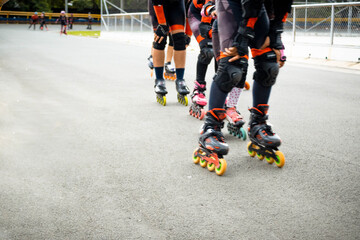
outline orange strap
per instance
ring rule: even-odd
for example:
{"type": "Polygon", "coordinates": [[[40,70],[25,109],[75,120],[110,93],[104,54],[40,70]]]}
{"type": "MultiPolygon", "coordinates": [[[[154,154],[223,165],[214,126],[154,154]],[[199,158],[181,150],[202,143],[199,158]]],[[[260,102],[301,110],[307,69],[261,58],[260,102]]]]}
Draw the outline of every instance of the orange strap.
{"type": "Polygon", "coordinates": [[[179,24],[174,24],[176,25],[171,25],[170,27],[170,31],[179,30],[183,30],[183,32],[185,27],[184,26],[179,24]]]}
{"type": "Polygon", "coordinates": [[[286,22],[287,16],[288,18],[288,13],[286,13],[282,20],[282,22],[286,22]]]}
{"type": "Polygon", "coordinates": [[[257,17],[255,18],[249,18],[246,26],[251,28],[254,29],[255,24],[258,19],[257,17]]]}
{"type": "Polygon", "coordinates": [[[166,20],[164,12],[163,7],[162,5],[157,5],[159,6],[153,6],[154,8],[154,10],[156,14],[157,19],[159,24],[164,25],[166,25],[166,20]]]}
{"type": "Polygon", "coordinates": [[[200,35],[199,34],[196,38],[196,39],[199,44],[202,40],[206,39],[204,38],[200,35]]]}
{"type": "Polygon", "coordinates": [[[196,8],[201,10],[203,5],[204,4],[198,4],[198,1],[196,0],[194,0],[192,1],[195,7],[196,8]]]}
{"type": "MultiPolygon", "coordinates": [[[[224,52],[220,51],[220,55],[219,59],[225,58],[226,57],[230,57],[226,55],[225,56],[224,52]]],[[[241,56],[241,58],[244,58],[249,59],[248,55],[245,55],[241,56]]]]}
{"type": "Polygon", "coordinates": [[[272,51],[272,49],[268,47],[262,50],[253,48],[251,49],[252,57],[254,58],[268,52],[272,51]]]}

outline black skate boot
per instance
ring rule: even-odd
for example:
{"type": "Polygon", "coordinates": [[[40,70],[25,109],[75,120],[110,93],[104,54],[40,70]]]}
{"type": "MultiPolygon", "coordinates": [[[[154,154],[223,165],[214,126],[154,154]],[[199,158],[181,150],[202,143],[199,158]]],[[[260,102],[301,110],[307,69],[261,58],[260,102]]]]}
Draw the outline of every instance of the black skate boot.
{"type": "Polygon", "coordinates": [[[154,89],[156,94],[157,102],[164,106],[166,105],[166,97],[165,95],[169,92],[167,92],[165,84],[165,80],[163,79],[156,79],[154,89]]]}
{"type": "Polygon", "coordinates": [[[206,112],[203,107],[207,105],[207,101],[205,96],[206,84],[207,83],[203,84],[198,83],[198,81],[195,81],[195,86],[192,94],[191,95],[192,104],[191,105],[189,111],[190,115],[199,119],[200,120],[202,120],[204,117],[206,112]]]}
{"type": "Polygon", "coordinates": [[[268,119],[267,110],[268,112],[269,105],[265,104],[259,104],[256,109],[255,107],[250,109],[251,114],[250,119],[248,131],[248,135],[251,142],[248,143],[248,152],[251,157],[257,155],[258,159],[263,160],[265,156],[266,161],[271,164],[275,161],[276,165],[281,168],[285,163],[285,158],[282,152],[277,149],[281,143],[281,139],[277,134],[273,132],[271,126],[267,124],[266,120],[268,119]]]}
{"type": "Polygon", "coordinates": [[[171,62],[167,62],[166,64],[165,62],[164,69],[165,67],[164,77],[165,79],[174,81],[176,79],[176,75],[175,71],[176,72],[175,68],[171,65],[171,62]]]}
{"type": "Polygon", "coordinates": [[[190,93],[189,89],[186,84],[184,79],[176,79],[175,83],[176,85],[176,89],[178,93],[177,96],[179,104],[180,103],[186,106],[188,105],[188,99],[186,95],[190,93]]]}
{"type": "Polygon", "coordinates": [[[206,116],[205,121],[201,135],[199,139],[199,148],[196,149],[193,154],[193,160],[195,164],[199,163],[203,167],[207,167],[209,171],[215,171],[218,176],[222,175],[225,173],[227,165],[225,159],[222,157],[227,154],[229,150],[229,146],[225,141],[220,129],[224,126],[223,121],[226,116],[224,109],[214,109],[207,112],[206,116]]]}

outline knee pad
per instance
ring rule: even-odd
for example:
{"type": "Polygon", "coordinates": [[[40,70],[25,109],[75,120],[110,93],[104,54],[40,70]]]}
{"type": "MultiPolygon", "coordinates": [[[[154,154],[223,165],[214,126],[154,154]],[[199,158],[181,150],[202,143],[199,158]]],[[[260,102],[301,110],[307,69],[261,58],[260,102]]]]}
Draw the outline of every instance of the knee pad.
{"type": "Polygon", "coordinates": [[[164,38],[161,43],[155,42],[154,40],[153,44],[153,48],[157,50],[164,50],[167,42],[167,38],[164,38]]]}
{"type": "Polygon", "coordinates": [[[209,65],[211,61],[214,56],[213,49],[211,48],[206,47],[201,49],[199,54],[198,57],[198,61],[201,63],[209,65]]]}
{"type": "Polygon", "coordinates": [[[173,39],[171,35],[169,35],[169,46],[173,47],[174,45],[173,39]]]}
{"type": "MultiPolygon", "coordinates": [[[[218,70],[217,71],[213,79],[215,83],[219,86],[220,89],[225,92],[230,92],[232,89],[234,87],[241,83],[243,79],[245,79],[248,64],[246,59],[240,59],[234,62],[228,62],[228,60],[232,57],[227,57],[219,60],[218,70]]],[[[246,81],[244,81],[243,86],[245,82],[246,81]]]]}
{"type": "Polygon", "coordinates": [[[240,81],[235,87],[240,88],[244,88],[245,86],[246,79],[248,66],[246,65],[247,66],[243,68],[243,72],[242,79],[240,81]]]}
{"type": "Polygon", "coordinates": [[[276,60],[276,54],[272,51],[271,51],[259,56],[258,56],[254,58],[255,68],[256,71],[254,73],[253,79],[263,86],[265,87],[269,87],[273,86],[276,82],[276,79],[279,72],[279,66],[276,60]]]}
{"type": "Polygon", "coordinates": [[[172,36],[174,44],[174,50],[176,50],[181,51],[186,49],[186,46],[185,33],[181,32],[179,33],[173,34],[172,36]]]}

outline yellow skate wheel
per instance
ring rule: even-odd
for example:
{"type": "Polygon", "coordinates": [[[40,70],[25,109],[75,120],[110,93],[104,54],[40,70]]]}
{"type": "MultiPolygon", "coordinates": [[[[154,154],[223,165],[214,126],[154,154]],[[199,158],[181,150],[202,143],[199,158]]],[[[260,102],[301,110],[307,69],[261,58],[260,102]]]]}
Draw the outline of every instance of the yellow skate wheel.
{"type": "Polygon", "coordinates": [[[184,103],[182,103],[186,106],[188,106],[188,99],[186,95],[184,97],[184,103]]]}
{"type": "Polygon", "coordinates": [[[205,160],[200,159],[200,166],[204,168],[207,166],[207,161],[205,160]]]}
{"type": "Polygon", "coordinates": [[[247,146],[248,152],[248,154],[252,157],[254,157],[256,153],[255,151],[249,150],[249,149],[252,144],[250,141],[247,146]]]}
{"type": "Polygon", "coordinates": [[[264,156],[258,153],[256,155],[259,160],[263,160],[264,158],[264,156]]]}
{"type": "Polygon", "coordinates": [[[272,164],[274,161],[274,159],[270,157],[265,157],[266,161],[270,164],[272,164]]]}
{"type": "Polygon", "coordinates": [[[218,176],[220,176],[224,174],[226,170],[227,166],[227,164],[225,160],[226,159],[221,159],[223,158],[219,159],[219,167],[214,169],[216,170],[215,171],[218,176]]]}
{"type": "Polygon", "coordinates": [[[162,105],[165,106],[166,104],[166,96],[163,96],[162,101],[162,105]]]}
{"type": "Polygon", "coordinates": [[[200,160],[200,157],[196,156],[196,153],[200,151],[199,150],[198,148],[194,151],[193,156],[193,162],[196,164],[198,164],[200,160]]]}
{"type": "MultiPolygon", "coordinates": [[[[215,164],[212,163],[208,163],[207,166],[208,170],[211,172],[215,170],[215,164]]],[[[210,158],[215,159],[213,157],[210,158]]]]}
{"type": "Polygon", "coordinates": [[[276,160],[275,158],[275,162],[276,166],[280,168],[284,166],[285,162],[285,158],[284,154],[280,151],[276,151],[275,154],[277,158],[276,160]]]}

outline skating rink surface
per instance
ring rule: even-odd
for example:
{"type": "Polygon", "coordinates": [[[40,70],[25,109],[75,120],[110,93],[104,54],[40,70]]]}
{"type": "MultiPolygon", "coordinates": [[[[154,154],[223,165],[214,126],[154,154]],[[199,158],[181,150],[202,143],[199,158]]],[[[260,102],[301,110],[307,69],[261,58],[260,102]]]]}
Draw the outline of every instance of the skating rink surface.
{"type": "MultiPolygon", "coordinates": [[[[270,121],[284,142],[279,149],[285,154],[286,164],[282,169],[249,156],[246,149],[247,143],[228,134],[225,127],[223,131],[231,150],[226,157],[228,168],[224,176],[220,177],[193,163],[192,154],[197,146],[198,134],[202,122],[190,116],[187,108],[177,102],[174,82],[168,82],[167,106],[163,107],[156,102],[147,62],[151,42],[147,46],[100,39],[58,35],[58,26],[50,26],[50,32],[31,31],[25,25],[0,25],[0,239],[360,239],[360,124],[360,72],[298,64],[289,61],[281,71],[270,100],[270,121]]],[[[185,77],[191,90],[195,77],[197,51],[188,51],[185,77]]],[[[252,92],[246,91],[242,93],[238,108],[248,122],[252,92]]],[[[207,78],[210,85],[213,69],[212,63],[207,78]]],[[[254,70],[251,66],[247,77],[250,82],[254,70]]]]}

